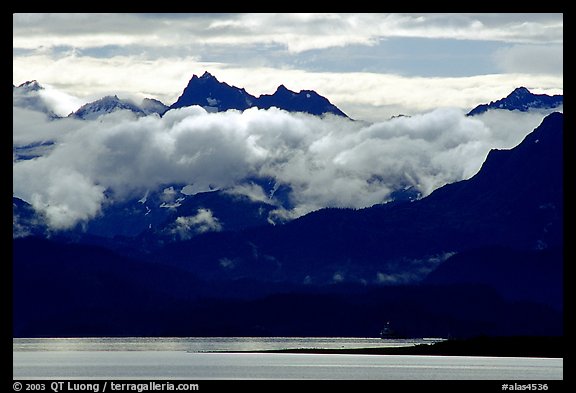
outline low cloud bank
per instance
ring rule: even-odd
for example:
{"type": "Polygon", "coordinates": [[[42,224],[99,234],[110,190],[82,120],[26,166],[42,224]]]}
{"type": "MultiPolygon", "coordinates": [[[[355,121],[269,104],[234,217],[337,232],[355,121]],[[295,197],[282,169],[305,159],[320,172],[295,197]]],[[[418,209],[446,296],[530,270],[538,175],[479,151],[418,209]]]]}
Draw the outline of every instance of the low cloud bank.
{"type": "MultiPolygon", "coordinates": [[[[468,178],[476,174],[491,148],[512,148],[540,123],[545,114],[538,112],[529,113],[492,111],[480,116],[468,117],[459,109],[445,108],[410,117],[400,117],[372,124],[329,116],[324,118],[292,113],[277,109],[261,110],[254,108],[241,112],[235,111],[209,113],[197,106],[168,111],[162,118],[155,115],[139,118],[126,111],[116,112],[91,121],[49,120],[40,116],[30,117],[27,110],[14,109],[13,140],[29,143],[51,136],[55,141],[53,148],[41,157],[29,160],[15,160],[13,164],[13,194],[27,201],[46,216],[52,229],[65,229],[97,216],[104,205],[144,195],[148,190],[160,190],[168,184],[186,184],[195,189],[221,189],[246,195],[258,201],[266,194],[247,180],[262,177],[274,179],[277,184],[290,186],[290,211],[279,207],[275,215],[293,218],[323,207],[343,207],[360,208],[387,201],[393,191],[411,186],[426,195],[444,184],[468,178]]],[[[198,212],[198,217],[182,219],[181,225],[215,225],[206,212],[198,212]]]]}

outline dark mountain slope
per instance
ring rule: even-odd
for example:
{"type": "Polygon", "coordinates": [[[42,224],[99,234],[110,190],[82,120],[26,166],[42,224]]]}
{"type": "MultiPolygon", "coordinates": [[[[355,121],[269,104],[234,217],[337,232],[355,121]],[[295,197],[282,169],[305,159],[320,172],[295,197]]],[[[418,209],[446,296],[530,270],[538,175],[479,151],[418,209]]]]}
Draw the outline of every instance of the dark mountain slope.
{"type": "Polygon", "coordinates": [[[424,279],[424,283],[438,285],[452,285],[456,284],[483,285],[493,288],[505,298],[511,301],[531,301],[537,303],[546,304],[561,311],[563,307],[563,249],[555,248],[543,250],[518,250],[502,247],[483,247],[485,248],[467,250],[451,257],[424,279]]]}
{"type": "Polygon", "coordinates": [[[201,283],[190,274],[181,272],[173,268],[150,265],[119,256],[107,250],[93,246],[68,244],[32,237],[13,240],[13,298],[14,336],[24,337],[41,333],[47,336],[80,335],[105,335],[109,333],[123,335],[125,329],[133,334],[139,334],[138,324],[145,324],[147,333],[154,330],[155,319],[164,316],[183,301],[195,299],[201,289],[201,283]]]}
{"type": "Polygon", "coordinates": [[[283,84],[277,88],[275,93],[271,95],[261,95],[256,102],[256,107],[263,109],[268,109],[271,107],[277,107],[292,112],[303,112],[319,116],[327,113],[331,113],[340,116],[346,117],[346,115],[326,98],[311,90],[303,90],[298,93],[289,90],[283,84]]]}
{"type": "Polygon", "coordinates": [[[357,211],[342,209],[324,209],[275,228],[261,228],[242,232],[211,234],[169,246],[154,256],[157,260],[178,265],[209,277],[251,277],[266,280],[289,280],[297,282],[327,282],[343,280],[374,282],[380,279],[410,281],[410,275],[419,278],[432,269],[449,253],[490,245],[501,245],[523,249],[534,249],[559,246],[563,243],[563,167],[562,148],[563,114],[555,113],[545,118],[541,125],[518,146],[508,151],[492,151],[478,174],[468,180],[445,186],[421,200],[380,205],[357,211]],[[221,261],[235,261],[231,265],[221,261]]]}
{"type": "Polygon", "coordinates": [[[194,75],[176,102],[169,107],[172,109],[196,105],[204,107],[212,107],[219,111],[225,111],[231,109],[244,110],[252,106],[256,98],[248,93],[243,89],[220,82],[210,73],[206,72],[200,77],[194,75]]]}
{"type": "Polygon", "coordinates": [[[498,335],[522,334],[539,335],[562,335],[562,314],[548,307],[526,302],[512,303],[504,300],[490,287],[471,284],[457,284],[375,287],[343,284],[317,287],[307,286],[267,285],[261,282],[240,281],[230,282],[203,282],[180,270],[136,261],[93,246],[64,244],[50,240],[29,238],[14,240],[13,285],[13,337],[138,336],[341,336],[375,337],[384,322],[390,320],[403,335],[419,337],[469,337],[481,334],[498,335]]]}

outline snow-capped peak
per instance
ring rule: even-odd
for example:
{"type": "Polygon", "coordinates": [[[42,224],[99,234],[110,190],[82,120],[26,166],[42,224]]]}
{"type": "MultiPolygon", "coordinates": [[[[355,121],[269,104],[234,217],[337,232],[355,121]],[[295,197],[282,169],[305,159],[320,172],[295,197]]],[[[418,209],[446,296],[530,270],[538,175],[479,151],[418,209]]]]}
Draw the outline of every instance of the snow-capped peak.
{"type": "Polygon", "coordinates": [[[145,116],[146,114],[142,109],[130,101],[121,99],[116,95],[112,96],[106,96],[96,101],[84,105],[70,115],[72,117],[88,120],[93,120],[105,114],[114,112],[118,110],[128,110],[139,116],[145,116]]]}

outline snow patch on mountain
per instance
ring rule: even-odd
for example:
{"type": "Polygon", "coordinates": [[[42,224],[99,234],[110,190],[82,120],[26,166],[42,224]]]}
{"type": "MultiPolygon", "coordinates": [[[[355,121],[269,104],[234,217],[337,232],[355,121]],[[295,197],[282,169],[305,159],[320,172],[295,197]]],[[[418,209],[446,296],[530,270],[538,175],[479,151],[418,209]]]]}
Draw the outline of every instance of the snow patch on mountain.
{"type": "Polygon", "coordinates": [[[183,194],[189,196],[195,195],[201,193],[218,191],[219,189],[211,185],[204,185],[196,183],[192,184],[189,184],[183,187],[180,191],[183,194]]]}
{"type": "Polygon", "coordinates": [[[138,200],[139,203],[144,204],[145,204],[148,198],[149,192],[149,190],[147,190],[145,194],[142,198],[138,200]]]}

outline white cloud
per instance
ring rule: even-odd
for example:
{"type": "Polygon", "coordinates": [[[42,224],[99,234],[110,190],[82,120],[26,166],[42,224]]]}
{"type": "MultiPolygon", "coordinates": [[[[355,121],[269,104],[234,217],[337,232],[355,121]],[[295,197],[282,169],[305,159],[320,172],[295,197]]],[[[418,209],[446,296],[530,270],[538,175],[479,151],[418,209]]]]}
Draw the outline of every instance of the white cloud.
{"type": "MultiPolygon", "coordinates": [[[[192,184],[199,189],[227,189],[262,201],[266,196],[246,179],[265,176],[290,187],[293,209],[273,212],[278,217],[294,217],[328,206],[361,208],[386,201],[394,189],[410,185],[416,187],[425,195],[444,184],[470,177],[479,169],[490,148],[510,148],[537,126],[544,114],[527,114],[499,111],[467,118],[462,110],[452,108],[438,109],[427,113],[371,124],[356,122],[333,116],[323,118],[302,114],[292,114],[278,109],[235,111],[209,113],[198,106],[169,111],[164,117],[152,116],[137,118],[123,111],[103,116],[96,121],[77,122],[60,137],[52,150],[41,158],[13,163],[13,181],[14,195],[22,198],[46,214],[53,228],[66,228],[96,216],[104,204],[141,196],[148,190],[166,189],[168,184],[192,184]]],[[[195,222],[190,218],[183,218],[182,225],[208,225],[215,222],[207,212],[199,212],[195,222]]],[[[178,203],[168,188],[165,196],[168,204],[178,203]]],[[[27,114],[15,111],[16,118],[27,114]]]]}
{"type": "Polygon", "coordinates": [[[81,121],[69,118],[50,121],[45,113],[24,108],[13,107],[13,146],[23,146],[28,144],[52,141],[57,141],[62,139],[70,132],[72,132],[81,126],[81,121]]]}
{"type": "Polygon", "coordinates": [[[34,160],[17,162],[17,176],[14,180],[13,186],[15,195],[25,195],[28,202],[38,211],[45,215],[49,225],[55,229],[66,229],[77,223],[91,219],[98,214],[105,199],[104,194],[104,188],[74,168],[69,168],[64,165],[54,167],[49,165],[49,158],[42,157],[34,160]]]}
{"type": "Polygon", "coordinates": [[[208,209],[198,209],[196,215],[192,216],[181,216],[176,219],[171,229],[171,232],[179,236],[181,240],[190,239],[193,235],[209,232],[216,232],[222,230],[222,227],[218,219],[214,217],[212,211],[208,209]]]}
{"type": "Polygon", "coordinates": [[[262,187],[258,185],[253,182],[246,183],[235,185],[230,188],[226,189],[225,192],[230,195],[247,197],[250,201],[257,202],[261,202],[272,205],[278,205],[278,202],[274,199],[272,195],[267,195],[264,191],[262,187]]]}
{"type": "Polygon", "coordinates": [[[56,115],[63,117],[67,116],[85,103],[82,99],[54,88],[53,86],[47,84],[43,84],[43,89],[37,93],[42,97],[44,101],[56,115]]]}

